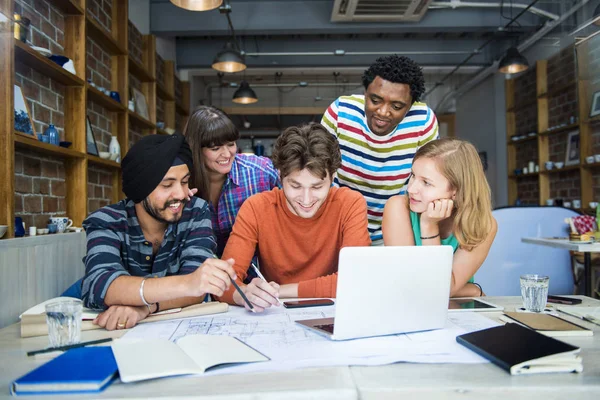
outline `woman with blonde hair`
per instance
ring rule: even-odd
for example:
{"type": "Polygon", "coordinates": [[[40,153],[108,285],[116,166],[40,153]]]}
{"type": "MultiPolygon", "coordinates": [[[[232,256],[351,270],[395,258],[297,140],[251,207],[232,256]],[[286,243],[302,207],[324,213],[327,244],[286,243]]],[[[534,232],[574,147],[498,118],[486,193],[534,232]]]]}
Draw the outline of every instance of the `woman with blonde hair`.
{"type": "Polygon", "coordinates": [[[382,225],[384,244],[388,246],[402,246],[413,245],[422,246],[451,245],[454,249],[450,297],[471,297],[484,295],[480,286],[472,282],[472,278],[486,258],[497,231],[497,224],[492,215],[491,196],[490,188],[485,176],[480,158],[474,146],[469,142],[452,138],[445,138],[429,142],[418,150],[412,163],[412,172],[407,188],[407,194],[395,196],[389,199],[385,206],[382,225]]]}

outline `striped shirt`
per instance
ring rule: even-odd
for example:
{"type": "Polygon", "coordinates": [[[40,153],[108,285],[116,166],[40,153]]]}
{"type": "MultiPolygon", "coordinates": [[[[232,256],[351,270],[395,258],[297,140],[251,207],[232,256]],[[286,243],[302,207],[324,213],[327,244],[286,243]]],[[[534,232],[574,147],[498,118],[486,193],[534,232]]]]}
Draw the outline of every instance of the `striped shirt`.
{"type": "Polygon", "coordinates": [[[255,194],[281,186],[278,174],[269,158],[246,154],[237,154],[232,163],[232,167],[223,185],[216,210],[211,203],[210,208],[213,228],[217,242],[217,256],[221,256],[231,232],[238,212],[244,201],[249,197],[255,194]]]}
{"type": "Polygon", "coordinates": [[[216,244],[212,231],[208,205],[203,199],[193,198],[184,207],[180,220],[176,223],[168,225],[163,241],[157,253],[153,255],[152,243],[147,242],[138,221],[133,201],[126,199],[116,204],[103,207],[88,216],[83,224],[87,237],[87,253],[84,259],[86,271],[82,284],[82,299],[86,307],[97,309],[106,309],[105,298],[109,286],[118,276],[149,276],[162,277],[172,275],[182,275],[192,273],[215,251],[216,244]]]}
{"type": "Polygon", "coordinates": [[[395,130],[386,136],[379,136],[372,133],[368,127],[365,111],[365,103],[364,94],[339,97],[327,110],[323,116],[321,123],[329,131],[337,137],[342,155],[342,163],[334,179],[334,184],[341,187],[348,187],[361,192],[367,201],[368,215],[368,227],[373,246],[383,244],[381,224],[385,202],[392,196],[404,193],[406,182],[410,175],[413,159],[418,148],[431,140],[438,138],[438,124],[434,113],[425,103],[415,102],[395,130]]]}

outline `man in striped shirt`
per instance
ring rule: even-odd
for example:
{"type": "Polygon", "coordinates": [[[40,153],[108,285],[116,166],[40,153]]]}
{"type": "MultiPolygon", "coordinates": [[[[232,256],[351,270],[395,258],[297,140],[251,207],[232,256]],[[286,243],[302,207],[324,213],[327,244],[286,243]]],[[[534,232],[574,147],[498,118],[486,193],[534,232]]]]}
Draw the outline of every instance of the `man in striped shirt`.
{"type": "Polygon", "coordinates": [[[83,223],[87,236],[87,253],[84,259],[86,271],[82,284],[82,299],[87,307],[104,310],[93,322],[109,330],[130,328],[151,313],[201,302],[206,294],[222,295],[236,277],[233,267],[234,260],[225,261],[212,258],[216,245],[212,230],[208,204],[202,199],[190,197],[194,192],[189,190],[188,184],[193,166],[191,150],[181,135],[150,135],[144,137],[131,148],[122,162],[123,190],[127,198],[116,204],[104,207],[89,215],[83,223]]]}
{"type": "Polygon", "coordinates": [[[405,185],[410,176],[413,157],[419,147],[430,141],[438,138],[438,124],[434,113],[427,105],[419,101],[425,89],[423,72],[416,63],[407,57],[393,55],[380,58],[364,72],[362,80],[365,88],[364,95],[341,96],[331,104],[323,116],[321,123],[338,139],[342,155],[342,164],[335,177],[334,184],[341,187],[348,187],[361,192],[367,201],[368,215],[368,227],[373,245],[383,245],[381,224],[385,202],[392,196],[405,192],[405,185]]]}

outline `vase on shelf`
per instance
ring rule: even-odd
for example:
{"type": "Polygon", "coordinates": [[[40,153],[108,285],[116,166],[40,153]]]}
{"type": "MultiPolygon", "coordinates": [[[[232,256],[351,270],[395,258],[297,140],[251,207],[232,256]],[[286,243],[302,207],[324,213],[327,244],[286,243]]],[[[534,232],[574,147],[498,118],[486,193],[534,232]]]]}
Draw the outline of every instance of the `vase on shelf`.
{"type": "Polygon", "coordinates": [[[120,162],[121,153],[121,149],[118,141],[116,136],[112,136],[111,139],[109,146],[109,152],[111,155],[110,159],[116,161],[116,162],[120,162]]]}
{"type": "Polygon", "coordinates": [[[48,138],[48,142],[51,144],[56,145],[58,146],[60,142],[60,136],[57,130],[53,124],[50,124],[44,133],[48,138]]]}

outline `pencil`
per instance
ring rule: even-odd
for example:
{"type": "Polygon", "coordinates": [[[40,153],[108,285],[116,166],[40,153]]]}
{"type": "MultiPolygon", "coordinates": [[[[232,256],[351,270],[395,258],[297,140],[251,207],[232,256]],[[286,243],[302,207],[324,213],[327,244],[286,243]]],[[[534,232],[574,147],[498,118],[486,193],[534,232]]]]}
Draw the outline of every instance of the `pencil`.
{"type": "Polygon", "coordinates": [[[51,352],[56,351],[63,351],[75,348],[84,347],[90,345],[98,344],[106,342],[112,341],[112,338],[105,338],[101,339],[92,341],[84,342],[68,345],[55,347],[51,347],[39,350],[27,352],[27,356],[31,356],[39,354],[51,352]]]}
{"type": "MultiPolygon", "coordinates": [[[[230,280],[233,285],[244,301],[250,310],[250,311],[255,312],[254,308],[252,304],[248,299],[237,283],[236,284],[235,280],[230,277],[230,280]]],[[[211,256],[216,259],[218,259],[218,257],[214,254],[211,256]]]]}
{"type": "MultiPolygon", "coordinates": [[[[259,270],[254,263],[251,262],[251,266],[254,270],[259,278],[265,282],[268,282],[259,270]]],[[[280,305],[284,305],[283,304],[279,298],[276,298],[280,305]]]]}

